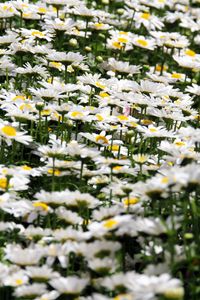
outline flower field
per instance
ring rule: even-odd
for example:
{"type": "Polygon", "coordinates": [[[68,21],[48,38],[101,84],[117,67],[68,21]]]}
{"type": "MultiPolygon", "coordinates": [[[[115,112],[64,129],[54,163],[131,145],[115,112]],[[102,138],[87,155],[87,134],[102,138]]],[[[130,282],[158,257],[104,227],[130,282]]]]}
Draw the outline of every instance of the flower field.
{"type": "Polygon", "coordinates": [[[200,0],[16,0],[0,2],[0,235],[0,300],[187,300],[200,300],[200,293],[200,85],[200,0]]]}

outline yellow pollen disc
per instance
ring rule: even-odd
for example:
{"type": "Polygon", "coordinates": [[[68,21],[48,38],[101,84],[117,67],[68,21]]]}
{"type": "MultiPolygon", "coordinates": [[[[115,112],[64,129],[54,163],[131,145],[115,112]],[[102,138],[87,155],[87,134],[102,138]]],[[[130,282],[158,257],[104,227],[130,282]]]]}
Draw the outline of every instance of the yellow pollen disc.
{"type": "Polygon", "coordinates": [[[116,296],[112,299],[115,300],[129,300],[133,299],[132,296],[131,296],[128,294],[120,294],[116,296]]]}
{"type": "Polygon", "coordinates": [[[138,124],[134,122],[130,122],[131,127],[135,127],[134,128],[138,126],[138,124]]]}
{"type": "Polygon", "coordinates": [[[44,109],[46,110],[42,110],[41,113],[42,116],[47,116],[51,114],[51,110],[49,109],[44,109]]]}
{"type": "Polygon", "coordinates": [[[173,78],[178,79],[182,78],[182,74],[178,73],[175,73],[171,74],[172,79],[173,78]]]}
{"type": "Polygon", "coordinates": [[[108,229],[110,229],[119,223],[115,220],[113,219],[108,219],[108,220],[104,222],[103,226],[108,229]]]}
{"type": "MultiPolygon", "coordinates": [[[[54,170],[54,175],[57,176],[59,176],[61,173],[61,171],[57,169],[54,170]]],[[[49,172],[47,173],[52,175],[53,173],[53,169],[49,169],[48,171],[49,172]]]]}
{"type": "Polygon", "coordinates": [[[120,115],[116,117],[121,121],[127,121],[129,118],[127,116],[123,115],[120,115]]]}
{"type": "Polygon", "coordinates": [[[169,178],[168,177],[164,177],[161,179],[161,183],[165,184],[169,183],[169,178]]]}
{"type": "Polygon", "coordinates": [[[10,137],[12,137],[16,136],[16,132],[17,133],[16,129],[11,126],[5,126],[1,128],[2,133],[10,137]]]}
{"type": "Polygon", "coordinates": [[[139,16],[142,18],[148,20],[150,18],[150,14],[148,13],[143,13],[139,16]]]}
{"type": "Polygon", "coordinates": [[[76,118],[77,117],[83,117],[83,113],[78,111],[75,111],[71,113],[71,116],[76,118]]]}
{"type": "Polygon", "coordinates": [[[0,178],[0,188],[2,189],[6,189],[7,185],[7,178],[0,178]]]}
{"type": "Polygon", "coordinates": [[[121,49],[122,47],[122,45],[120,44],[121,43],[116,41],[112,43],[112,46],[118,49],[121,49]]]}
{"type": "Polygon", "coordinates": [[[120,31],[119,34],[124,35],[128,35],[128,32],[122,31],[120,31]]]}
{"type": "Polygon", "coordinates": [[[162,67],[160,66],[162,65],[156,65],[156,71],[160,72],[162,68],[164,72],[165,71],[169,68],[165,65],[162,67]]]}
{"type": "Polygon", "coordinates": [[[62,63],[58,62],[53,62],[55,61],[49,63],[51,64],[48,64],[52,67],[54,67],[58,69],[62,67],[62,63]]]}
{"type": "Polygon", "coordinates": [[[109,150],[114,151],[118,151],[119,149],[119,145],[111,145],[113,146],[109,146],[109,150]]]}
{"type": "Polygon", "coordinates": [[[167,163],[169,166],[173,166],[173,162],[169,162],[167,163]]]}
{"type": "Polygon", "coordinates": [[[179,99],[173,102],[177,104],[177,105],[181,104],[181,100],[179,99]]]}
{"type": "Polygon", "coordinates": [[[45,37],[43,36],[45,35],[41,32],[37,30],[34,31],[30,34],[33,36],[45,37]]]}
{"type": "Polygon", "coordinates": [[[155,127],[151,127],[150,129],[149,127],[149,131],[153,132],[157,132],[157,129],[155,127]]]}
{"type": "Polygon", "coordinates": [[[149,158],[145,155],[142,154],[138,155],[138,156],[135,160],[136,162],[141,163],[141,164],[146,162],[148,159],[149,158]]]}
{"type": "Polygon", "coordinates": [[[118,42],[123,43],[127,43],[128,41],[128,39],[121,37],[119,37],[118,40],[118,42]]]}
{"type": "Polygon", "coordinates": [[[26,171],[29,171],[33,169],[29,166],[25,165],[21,167],[23,168],[22,169],[26,171]]]}
{"type": "Polygon", "coordinates": [[[185,54],[189,56],[193,57],[197,54],[192,50],[189,49],[185,51],[185,54]]]}
{"type": "Polygon", "coordinates": [[[113,171],[120,171],[122,168],[122,166],[115,166],[114,168],[113,166],[113,171]]]}
{"type": "Polygon", "coordinates": [[[47,9],[42,7],[40,7],[39,9],[38,7],[38,12],[41,13],[46,13],[47,11],[47,9]]]}
{"type": "Polygon", "coordinates": [[[140,45],[144,47],[148,46],[148,42],[146,40],[142,39],[137,39],[137,41],[136,42],[140,45]]]}
{"type": "Polygon", "coordinates": [[[141,123],[144,125],[148,125],[152,124],[152,121],[147,119],[143,119],[142,121],[141,119],[141,123]]]}
{"type": "Polygon", "coordinates": [[[18,285],[22,285],[23,284],[23,280],[22,279],[18,279],[14,282],[18,285]]]}
{"type": "Polygon", "coordinates": [[[104,25],[103,23],[95,23],[94,26],[98,29],[102,28],[104,25]]]}
{"type": "Polygon", "coordinates": [[[14,101],[19,100],[23,100],[23,101],[27,98],[25,96],[21,95],[17,95],[11,99],[14,101]]]}
{"type": "Polygon", "coordinates": [[[48,207],[49,209],[48,205],[42,202],[37,202],[33,203],[33,206],[37,208],[37,207],[41,208],[45,211],[48,211],[48,207]]]}
{"type": "Polygon", "coordinates": [[[99,82],[97,82],[95,83],[96,87],[103,89],[106,87],[107,86],[105,86],[99,82]]]}
{"type": "Polygon", "coordinates": [[[181,146],[185,146],[186,144],[186,143],[181,141],[177,141],[176,143],[175,141],[175,145],[181,147],[181,146]]]}
{"type": "Polygon", "coordinates": [[[135,197],[136,198],[131,198],[129,199],[127,198],[123,200],[124,205],[126,206],[130,205],[134,205],[138,203],[139,201],[139,199],[135,197]]]}
{"type": "Polygon", "coordinates": [[[98,143],[99,142],[104,144],[108,144],[108,141],[106,137],[104,136],[99,135],[97,136],[96,137],[96,142],[98,143]]]}
{"type": "Polygon", "coordinates": [[[105,92],[101,91],[99,94],[100,97],[104,98],[109,97],[109,94],[105,92]]]}
{"type": "Polygon", "coordinates": [[[98,121],[103,121],[105,119],[99,114],[97,114],[95,115],[98,121]]]}
{"type": "Polygon", "coordinates": [[[22,17],[27,18],[32,16],[32,14],[30,13],[24,13],[23,12],[22,17]]]}
{"type": "Polygon", "coordinates": [[[32,106],[29,104],[22,104],[21,106],[20,104],[20,108],[19,106],[20,110],[28,109],[28,110],[32,109],[32,106]]]}

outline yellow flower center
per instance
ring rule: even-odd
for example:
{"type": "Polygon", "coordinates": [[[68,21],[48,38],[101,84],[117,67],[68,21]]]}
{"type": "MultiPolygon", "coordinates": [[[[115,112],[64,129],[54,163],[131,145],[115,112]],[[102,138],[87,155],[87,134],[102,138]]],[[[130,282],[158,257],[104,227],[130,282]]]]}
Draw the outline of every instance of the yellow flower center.
{"type": "Polygon", "coordinates": [[[36,31],[32,31],[31,35],[34,36],[44,37],[44,33],[40,32],[42,31],[34,30],[36,31]]]}
{"type": "Polygon", "coordinates": [[[99,142],[104,144],[108,144],[108,141],[106,137],[104,136],[99,135],[95,137],[97,138],[95,139],[97,143],[99,142]]]}
{"type": "Polygon", "coordinates": [[[168,177],[164,177],[161,179],[161,183],[166,184],[169,182],[169,178],[168,177]]]}
{"type": "Polygon", "coordinates": [[[122,166],[115,166],[114,168],[113,166],[113,171],[120,171],[122,168],[122,166]]]}
{"type": "Polygon", "coordinates": [[[141,164],[145,163],[148,159],[148,156],[143,154],[139,154],[141,155],[138,155],[135,157],[132,158],[137,162],[141,164]]]}
{"type": "MultiPolygon", "coordinates": [[[[54,173],[55,176],[59,176],[61,173],[61,171],[57,169],[56,170],[55,168],[54,173]]],[[[49,169],[47,172],[49,172],[47,173],[52,175],[53,173],[53,169],[49,169]]]]}
{"type": "Polygon", "coordinates": [[[175,145],[181,147],[181,146],[185,146],[186,144],[186,143],[181,141],[177,141],[176,143],[175,141],[175,145]]]}
{"type": "Polygon", "coordinates": [[[160,65],[156,65],[156,71],[160,72],[162,68],[164,70],[162,71],[166,71],[168,68],[165,64],[163,67],[160,65]]]}
{"type": "Polygon", "coordinates": [[[123,115],[120,115],[116,117],[121,121],[127,121],[129,118],[127,116],[123,115]]]}
{"type": "Polygon", "coordinates": [[[131,127],[132,127],[136,128],[138,125],[138,124],[134,122],[130,122],[131,127]]]}
{"type": "Polygon", "coordinates": [[[147,47],[148,46],[148,42],[146,40],[142,39],[137,39],[137,41],[136,42],[140,45],[144,47],[147,47]]]}
{"type": "Polygon", "coordinates": [[[112,43],[112,45],[114,48],[121,49],[122,47],[122,45],[120,44],[121,43],[116,41],[112,43]]]}
{"type": "Polygon", "coordinates": [[[23,100],[23,101],[27,98],[23,95],[17,95],[11,99],[14,101],[19,100],[23,100]]]}
{"type": "Polygon", "coordinates": [[[97,114],[95,115],[98,121],[103,121],[105,119],[99,114],[97,114]]]}
{"type": "Polygon", "coordinates": [[[115,300],[130,300],[134,298],[128,294],[120,294],[116,296],[112,299],[115,300]]]}
{"type": "Polygon", "coordinates": [[[84,116],[82,112],[76,111],[75,111],[71,113],[71,116],[75,118],[82,117],[84,116]]]}
{"type": "Polygon", "coordinates": [[[139,199],[135,197],[133,198],[127,198],[123,200],[124,205],[126,206],[130,205],[134,205],[138,203],[139,201],[139,199]]]}
{"type": "Polygon", "coordinates": [[[189,56],[193,57],[197,54],[192,50],[189,49],[185,51],[185,54],[189,56]]]}
{"type": "Polygon", "coordinates": [[[25,103],[21,105],[19,106],[21,107],[19,107],[22,112],[25,108],[26,109],[31,110],[32,108],[33,107],[29,104],[25,104],[25,103]]]}
{"type": "Polygon", "coordinates": [[[51,64],[48,64],[52,67],[56,67],[54,68],[60,69],[62,67],[62,63],[58,62],[53,62],[55,61],[49,63],[51,64]]]}
{"type": "Polygon", "coordinates": [[[171,74],[172,79],[173,78],[178,79],[182,78],[182,74],[178,73],[175,73],[171,74]]]}
{"type": "Polygon", "coordinates": [[[39,13],[46,13],[47,11],[47,9],[42,7],[39,7],[38,10],[39,13]]]}
{"type": "Polygon", "coordinates": [[[103,23],[95,23],[94,26],[98,29],[102,28],[104,25],[103,23]]]}
{"type": "Polygon", "coordinates": [[[41,111],[41,115],[43,116],[47,116],[51,114],[51,110],[49,109],[45,109],[41,111]]]}
{"type": "Polygon", "coordinates": [[[107,229],[110,229],[116,226],[118,223],[116,220],[112,219],[108,219],[108,220],[104,222],[103,226],[107,229]]]}
{"type": "Polygon", "coordinates": [[[22,169],[26,171],[29,171],[33,169],[29,166],[25,165],[21,167],[23,168],[22,169]]]}
{"type": "Polygon", "coordinates": [[[7,178],[0,178],[0,188],[2,189],[6,189],[8,181],[7,182],[7,178]]]}
{"type": "Polygon", "coordinates": [[[32,13],[24,13],[23,12],[22,17],[27,18],[31,17],[32,15],[32,13]]]}
{"type": "Polygon", "coordinates": [[[141,119],[141,123],[144,125],[148,125],[152,124],[152,121],[147,119],[143,119],[142,121],[141,119]]]}
{"type": "Polygon", "coordinates": [[[98,81],[95,83],[96,87],[103,89],[105,89],[106,86],[105,86],[99,82],[98,81]]]}
{"type": "Polygon", "coordinates": [[[148,20],[150,18],[150,14],[148,13],[143,13],[139,16],[142,18],[148,20]]]}
{"type": "Polygon", "coordinates": [[[37,208],[37,207],[41,208],[45,211],[48,211],[48,207],[49,209],[48,205],[42,202],[37,202],[33,203],[33,206],[37,208]]]}
{"type": "Polygon", "coordinates": [[[101,91],[99,94],[100,97],[104,98],[109,97],[109,94],[105,92],[101,91]]]}
{"type": "Polygon", "coordinates": [[[22,285],[23,284],[23,280],[21,279],[16,279],[15,283],[18,285],[22,285]]]}
{"type": "Polygon", "coordinates": [[[111,145],[113,146],[109,146],[108,149],[112,151],[118,151],[119,149],[119,145],[111,145]]]}
{"type": "Polygon", "coordinates": [[[128,39],[121,37],[119,37],[118,40],[118,42],[123,43],[127,43],[128,41],[128,39]]]}
{"type": "Polygon", "coordinates": [[[128,35],[128,32],[122,31],[120,31],[119,34],[124,35],[128,35]]]}
{"type": "Polygon", "coordinates": [[[1,128],[2,133],[6,135],[7,136],[12,137],[16,136],[17,131],[16,130],[16,129],[11,126],[5,126],[1,128]]]}
{"type": "Polygon", "coordinates": [[[157,132],[157,129],[155,127],[151,127],[150,129],[149,127],[149,131],[153,132],[157,132]]]}

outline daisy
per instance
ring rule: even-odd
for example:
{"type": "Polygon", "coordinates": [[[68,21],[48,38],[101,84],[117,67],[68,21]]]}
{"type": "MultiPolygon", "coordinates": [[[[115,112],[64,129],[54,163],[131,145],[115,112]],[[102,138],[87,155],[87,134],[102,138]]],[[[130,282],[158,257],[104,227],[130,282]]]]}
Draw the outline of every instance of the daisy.
{"type": "Polygon", "coordinates": [[[69,276],[66,278],[62,277],[55,279],[50,280],[49,284],[60,293],[62,294],[77,295],[78,295],[85,289],[89,282],[89,279],[85,278],[80,278],[76,276],[69,276]]]}
{"type": "Polygon", "coordinates": [[[156,16],[147,12],[136,12],[134,16],[134,19],[136,28],[140,28],[141,26],[142,25],[146,27],[148,31],[153,30],[161,30],[163,26],[164,28],[164,23],[156,16]]]}
{"type": "Polygon", "coordinates": [[[141,67],[139,66],[134,65],[130,65],[128,62],[118,61],[113,58],[109,58],[107,62],[105,62],[102,64],[100,65],[106,70],[112,70],[114,72],[118,72],[131,74],[135,74],[139,73],[139,71],[141,67]]]}
{"type": "Polygon", "coordinates": [[[1,121],[0,124],[0,136],[5,140],[8,145],[10,145],[12,144],[12,140],[14,140],[20,143],[27,145],[31,142],[32,142],[32,137],[28,135],[26,135],[26,132],[20,131],[17,130],[15,126],[12,126],[12,124],[6,123],[1,121]]]}

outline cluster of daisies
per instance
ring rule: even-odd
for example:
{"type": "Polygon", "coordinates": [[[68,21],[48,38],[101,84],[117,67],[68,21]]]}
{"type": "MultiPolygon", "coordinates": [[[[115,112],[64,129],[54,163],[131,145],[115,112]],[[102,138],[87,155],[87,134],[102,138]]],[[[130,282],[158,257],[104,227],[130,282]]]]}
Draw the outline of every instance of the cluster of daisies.
{"type": "Polygon", "coordinates": [[[185,299],[196,300],[200,298],[200,205],[200,50],[200,0],[17,0],[5,1],[0,2],[0,214],[0,300],[181,300],[185,299]]]}

